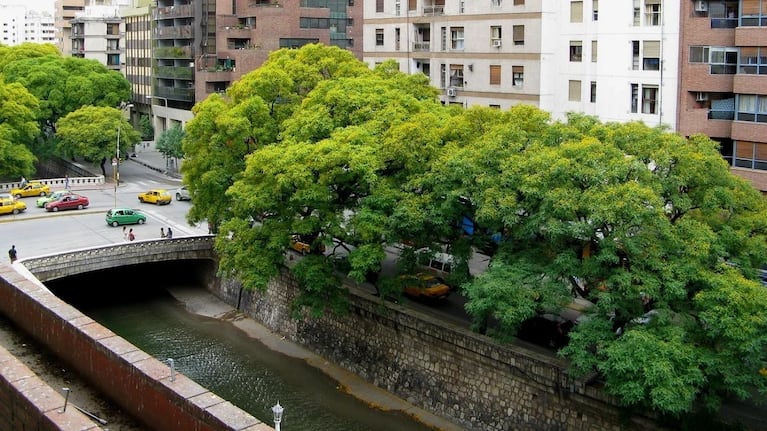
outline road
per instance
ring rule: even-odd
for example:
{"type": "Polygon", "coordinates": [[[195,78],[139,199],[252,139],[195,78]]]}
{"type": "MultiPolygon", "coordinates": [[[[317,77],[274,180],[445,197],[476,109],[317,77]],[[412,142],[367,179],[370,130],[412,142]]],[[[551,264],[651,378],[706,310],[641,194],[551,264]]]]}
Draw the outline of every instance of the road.
{"type": "Polygon", "coordinates": [[[73,187],[73,192],[87,196],[91,206],[82,210],[74,210],[52,213],[36,207],[37,197],[21,198],[27,204],[27,210],[17,215],[8,215],[0,216],[0,236],[3,240],[0,245],[7,251],[11,245],[16,245],[20,259],[71,250],[123,242],[122,229],[108,226],[105,221],[106,211],[116,205],[139,209],[147,215],[147,224],[129,226],[134,229],[137,240],[160,237],[160,228],[173,227],[174,237],[207,234],[207,225],[190,226],[186,219],[186,215],[191,205],[189,201],[174,201],[169,205],[160,206],[140,203],[137,198],[138,193],[154,188],[165,188],[172,192],[181,185],[181,181],[161,174],[133,162],[126,162],[121,165],[120,174],[122,180],[116,192],[112,182],[101,186],[73,187]]]}

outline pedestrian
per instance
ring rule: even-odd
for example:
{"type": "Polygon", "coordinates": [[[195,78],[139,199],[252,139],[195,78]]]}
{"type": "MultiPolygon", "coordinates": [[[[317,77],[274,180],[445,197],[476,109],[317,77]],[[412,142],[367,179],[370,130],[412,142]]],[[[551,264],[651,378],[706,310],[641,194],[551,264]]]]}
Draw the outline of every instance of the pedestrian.
{"type": "Polygon", "coordinates": [[[15,245],[12,245],[11,249],[9,249],[9,254],[10,262],[13,263],[17,260],[17,252],[15,248],[15,245]]]}
{"type": "Polygon", "coordinates": [[[20,187],[23,188],[27,185],[27,181],[25,177],[23,175],[20,180],[20,187]]]}
{"type": "Polygon", "coordinates": [[[160,230],[161,232],[161,238],[166,238],[166,234],[164,229],[162,226],[160,230]]]}
{"type": "Polygon", "coordinates": [[[171,239],[173,234],[172,230],[169,226],[167,230],[166,237],[167,239],[171,239]]]}
{"type": "Polygon", "coordinates": [[[125,242],[128,242],[128,232],[126,226],[123,226],[123,230],[122,232],[123,238],[125,242]]]}
{"type": "Polygon", "coordinates": [[[128,239],[129,241],[133,241],[135,240],[135,236],[133,232],[133,231],[132,227],[129,231],[128,235],[128,239]]]}
{"type": "Polygon", "coordinates": [[[69,178],[67,173],[65,176],[65,190],[69,190],[69,178]]]}

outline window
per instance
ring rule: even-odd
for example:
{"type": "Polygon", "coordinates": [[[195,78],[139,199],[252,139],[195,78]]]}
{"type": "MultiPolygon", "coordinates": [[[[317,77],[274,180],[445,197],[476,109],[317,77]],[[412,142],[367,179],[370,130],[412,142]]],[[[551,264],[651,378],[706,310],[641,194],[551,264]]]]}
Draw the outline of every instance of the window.
{"type": "Polygon", "coordinates": [[[384,30],[382,29],[377,29],[375,30],[376,34],[376,46],[383,46],[384,44],[384,30]]]}
{"type": "Polygon", "coordinates": [[[767,26],[767,3],[763,0],[742,0],[741,23],[742,26],[767,26]]]}
{"type": "Polygon", "coordinates": [[[709,63],[709,47],[705,46],[690,46],[689,61],[691,63],[709,63]]]}
{"type": "Polygon", "coordinates": [[[451,27],[450,31],[451,37],[451,50],[464,50],[464,27],[451,27]]]}
{"type": "Polygon", "coordinates": [[[643,70],[660,70],[660,41],[643,41],[643,70]]]}
{"type": "Polygon", "coordinates": [[[737,70],[737,65],[738,49],[733,47],[709,47],[710,59],[709,58],[710,68],[710,74],[735,74],[737,70]]]}
{"type": "Polygon", "coordinates": [[[568,100],[571,101],[576,101],[576,102],[581,100],[581,80],[569,80],[568,100]]]}
{"type": "Polygon", "coordinates": [[[401,30],[398,26],[396,29],[395,27],[395,50],[400,50],[401,46],[401,30]]]}
{"type": "Polygon", "coordinates": [[[408,0],[408,9],[409,11],[413,11],[417,9],[417,1],[415,0],[408,0]]]}
{"type": "Polygon", "coordinates": [[[767,48],[763,47],[760,48],[756,47],[740,47],[740,60],[738,73],[747,74],[756,74],[763,75],[767,74],[767,48]]]}
{"type": "Polygon", "coordinates": [[[591,81],[590,86],[590,102],[592,103],[596,103],[597,85],[596,81],[591,81]]]}
{"type": "MultiPolygon", "coordinates": [[[[737,141],[733,144],[735,148],[728,151],[730,152],[729,157],[725,157],[730,164],[734,166],[752,169],[763,170],[767,170],[767,145],[762,143],[743,141],[737,141]],[[735,159],[733,164],[732,155],[734,152],[735,159]]],[[[724,145],[722,145],[723,153],[724,151],[724,145]]]]}
{"type": "Polygon", "coordinates": [[[492,41],[501,40],[502,38],[502,27],[500,26],[491,26],[491,39],[492,41]]]}
{"type": "Polygon", "coordinates": [[[571,1],[570,6],[570,23],[579,23],[583,22],[583,1],[571,1]]]}
{"type": "Polygon", "coordinates": [[[524,5],[525,3],[525,1],[523,0],[514,0],[513,3],[513,5],[524,5]]]}
{"type": "Polygon", "coordinates": [[[593,0],[592,3],[592,20],[594,21],[598,21],[598,0],[593,0]]]}
{"type": "Polygon", "coordinates": [[[441,27],[441,45],[440,47],[441,51],[446,51],[447,47],[447,31],[446,27],[441,27]]]}
{"type": "Polygon", "coordinates": [[[491,0],[492,7],[493,6],[500,7],[501,5],[501,0],[491,0]]]}
{"type": "Polygon", "coordinates": [[[639,70],[640,47],[640,42],[638,41],[632,41],[632,70],[639,70]]]}
{"type": "Polygon", "coordinates": [[[640,26],[641,24],[641,10],[640,8],[641,0],[633,0],[633,26],[640,26]]]}
{"type": "Polygon", "coordinates": [[[582,41],[570,41],[569,56],[570,62],[581,62],[582,58],[582,41]]]}
{"type": "Polygon", "coordinates": [[[395,3],[395,16],[400,16],[401,14],[401,2],[400,0],[396,0],[395,3]]]}
{"type": "Polygon", "coordinates": [[[658,87],[654,85],[642,85],[642,113],[647,114],[658,114],[657,103],[658,87]]]}
{"type": "Polygon", "coordinates": [[[753,95],[741,95],[737,95],[737,110],[735,120],[744,121],[767,123],[767,96],[753,95]]]}
{"type": "Polygon", "coordinates": [[[501,85],[501,66],[499,65],[490,65],[490,67],[489,72],[490,70],[489,83],[491,85],[501,85]]]}
{"type": "Polygon", "coordinates": [[[443,62],[441,65],[440,63],[440,88],[445,88],[446,86],[446,82],[445,78],[446,74],[446,66],[443,62]]]}
{"type": "Polygon", "coordinates": [[[595,63],[597,62],[597,54],[598,50],[597,49],[598,45],[596,40],[595,40],[591,42],[591,61],[595,63]]]}
{"type": "Polygon", "coordinates": [[[514,25],[512,31],[513,29],[513,41],[514,45],[519,46],[525,45],[524,44],[524,25],[514,25]]]}
{"type": "Polygon", "coordinates": [[[638,111],[639,89],[639,85],[637,84],[631,84],[631,112],[633,113],[637,113],[638,111]]]}
{"type": "Polygon", "coordinates": [[[464,74],[463,65],[459,64],[450,64],[450,87],[464,87],[464,74]]]}
{"type": "Polygon", "coordinates": [[[524,66],[512,66],[513,86],[518,87],[522,86],[524,82],[524,66]]]}
{"type": "Polygon", "coordinates": [[[661,0],[645,0],[645,25],[652,26],[660,26],[661,22],[661,0]]]}
{"type": "Polygon", "coordinates": [[[384,0],[376,0],[376,12],[378,13],[382,13],[384,10],[384,0]]]}

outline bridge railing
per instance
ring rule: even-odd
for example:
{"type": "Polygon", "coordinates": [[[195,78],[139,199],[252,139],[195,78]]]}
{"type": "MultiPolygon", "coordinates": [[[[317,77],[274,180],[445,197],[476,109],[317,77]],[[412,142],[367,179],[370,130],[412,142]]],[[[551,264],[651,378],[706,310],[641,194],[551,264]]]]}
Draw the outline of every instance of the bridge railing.
{"type": "MultiPolygon", "coordinates": [[[[101,185],[105,184],[105,178],[102,174],[98,176],[78,177],[69,177],[69,187],[71,188],[76,187],[101,185]]],[[[64,189],[66,184],[66,178],[62,177],[60,178],[32,179],[27,182],[39,182],[49,186],[54,189],[64,189]]],[[[10,183],[0,183],[0,192],[9,192],[13,189],[22,187],[20,182],[12,182],[10,183]]]]}

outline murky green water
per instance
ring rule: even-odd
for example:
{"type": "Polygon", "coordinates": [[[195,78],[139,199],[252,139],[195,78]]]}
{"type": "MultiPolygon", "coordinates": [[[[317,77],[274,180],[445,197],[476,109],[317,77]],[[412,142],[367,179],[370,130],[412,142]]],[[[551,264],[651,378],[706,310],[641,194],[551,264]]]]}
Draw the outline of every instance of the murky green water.
{"type": "MultiPolygon", "coordinates": [[[[177,370],[266,423],[273,424],[271,407],[279,401],[285,410],[281,427],[283,431],[374,431],[381,430],[424,431],[430,429],[400,413],[388,413],[373,409],[339,390],[335,381],[298,359],[288,357],[270,350],[229,323],[191,314],[177,301],[166,293],[162,286],[152,286],[153,280],[142,284],[142,291],[152,290],[152,295],[127,296],[123,286],[119,286],[120,297],[117,301],[112,294],[100,301],[91,290],[87,299],[78,305],[78,298],[73,298],[69,301],[97,321],[159,360],[174,359],[177,370]]],[[[65,284],[56,286],[56,290],[73,288],[65,284]]],[[[91,283],[81,279],[76,283],[91,283]]]]}

